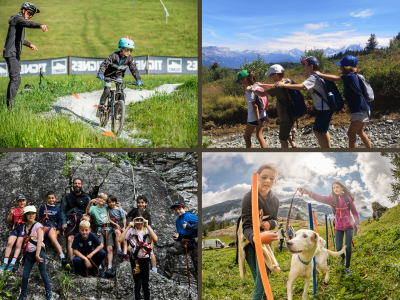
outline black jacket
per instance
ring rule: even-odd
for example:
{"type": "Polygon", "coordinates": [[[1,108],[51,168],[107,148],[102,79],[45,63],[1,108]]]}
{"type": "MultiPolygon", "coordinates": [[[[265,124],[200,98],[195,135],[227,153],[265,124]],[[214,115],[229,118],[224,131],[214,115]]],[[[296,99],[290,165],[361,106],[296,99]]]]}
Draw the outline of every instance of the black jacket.
{"type": "Polygon", "coordinates": [[[23,38],[25,38],[25,27],[32,28],[40,28],[41,24],[33,22],[26,20],[22,13],[20,13],[11,17],[9,21],[9,26],[5,44],[3,51],[3,58],[13,57],[17,57],[19,60],[22,50],[22,44],[28,47],[32,44],[23,38]]]}
{"type": "Polygon", "coordinates": [[[78,215],[82,215],[84,214],[86,209],[90,202],[90,196],[82,191],[77,197],[73,192],[72,192],[68,194],[63,198],[61,206],[61,212],[63,223],[64,225],[67,221],[67,219],[69,219],[73,217],[73,213],[77,213],[78,215]]]}
{"type": "Polygon", "coordinates": [[[129,55],[128,57],[124,56],[123,57],[121,62],[121,56],[119,51],[116,52],[112,53],[108,58],[104,60],[100,66],[100,68],[98,74],[104,74],[105,77],[109,77],[114,79],[119,78],[123,78],[124,76],[125,71],[118,70],[111,66],[112,62],[118,65],[127,65],[129,68],[132,74],[136,80],[141,80],[141,78],[138,70],[134,61],[133,57],[129,55]]]}

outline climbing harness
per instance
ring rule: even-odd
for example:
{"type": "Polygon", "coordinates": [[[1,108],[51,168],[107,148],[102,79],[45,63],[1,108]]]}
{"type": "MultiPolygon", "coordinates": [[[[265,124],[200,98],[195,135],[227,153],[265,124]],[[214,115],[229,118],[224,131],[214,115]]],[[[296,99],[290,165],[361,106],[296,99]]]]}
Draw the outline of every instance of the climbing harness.
{"type": "MultiPolygon", "coordinates": [[[[30,227],[28,232],[26,232],[26,226],[25,224],[24,231],[25,235],[24,237],[23,244],[25,245],[24,250],[22,253],[21,267],[22,266],[24,266],[24,263],[27,255],[29,243],[30,243],[37,247],[37,242],[33,240],[32,230],[34,226],[35,226],[37,222],[34,222],[32,226],[30,227]]],[[[43,242],[41,246],[41,247],[44,252],[45,250],[43,244],[43,242]]]]}
{"type": "MultiPolygon", "coordinates": [[[[71,232],[73,232],[77,224],[77,213],[73,213],[74,220],[74,224],[73,228],[66,234],[67,237],[71,232]]],[[[63,228],[63,235],[65,235],[65,228],[64,230],[63,228]]],[[[68,223],[71,224],[70,220],[66,222],[68,223]]]]}
{"type": "Polygon", "coordinates": [[[132,267],[133,274],[139,274],[140,272],[139,261],[147,255],[151,256],[150,255],[152,249],[150,245],[145,243],[144,241],[149,237],[149,233],[145,233],[145,229],[144,227],[143,241],[139,241],[137,233],[136,228],[134,228],[134,232],[133,236],[134,236],[137,242],[138,247],[134,245],[131,239],[129,239],[129,243],[131,247],[131,249],[132,255],[130,256],[131,262],[131,267],[134,263],[135,267],[135,268],[132,267]],[[141,258],[137,258],[137,257],[140,250],[142,248],[145,253],[143,257],[141,258]]]}
{"type": "Polygon", "coordinates": [[[48,233],[48,235],[53,228],[54,228],[55,233],[56,237],[57,240],[57,231],[55,222],[51,221],[48,216],[48,213],[47,206],[48,205],[44,204],[46,213],[46,216],[38,222],[40,222],[44,227],[43,221],[47,220],[46,223],[49,223],[51,225],[49,230],[48,233]]]}

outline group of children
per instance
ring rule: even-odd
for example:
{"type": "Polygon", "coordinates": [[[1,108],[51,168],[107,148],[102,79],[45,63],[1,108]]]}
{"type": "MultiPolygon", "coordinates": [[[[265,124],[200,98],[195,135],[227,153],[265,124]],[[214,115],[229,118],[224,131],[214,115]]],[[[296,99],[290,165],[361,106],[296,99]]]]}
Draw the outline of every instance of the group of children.
{"type": "MultiPolygon", "coordinates": [[[[48,237],[59,254],[63,268],[71,268],[71,262],[76,273],[83,276],[114,277],[115,273],[112,267],[113,247],[117,247],[117,254],[123,260],[129,259],[131,264],[133,277],[135,282],[135,299],[140,299],[140,291],[143,286],[145,299],[150,299],[149,282],[150,264],[152,271],[157,272],[156,261],[154,254],[154,244],[158,239],[151,227],[150,213],[145,209],[148,201],[145,196],[138,196],[137,201],[138,206],[128,213],[121,208],[115,196],[100,193],[96,199],[90,200],[86,209],[86,213],[76,225],[79,230],[74,236],[71,246],[73,256],[70,261],[65,258],[61,247],[57,240],[63,222],[60,208],[55,206],[56,198],[54,191],[46,194],[47,204],[43,204],[37,213],[36,206],[26,206],[27,201],[25,195],[17,195],[16,200],[17,208],[12,208],[6,222],[13,224],[6,250],[2,270],[11,271],[18,269],[20,261],[24,266],[21,294],[19,300],[26,299],[29,276],[35,261],[38,263],[40,272],[46,289],[46,299],[51,299],[51,292],[50,281],[46,271],[46,260],[44,238],[48,237]],[[14,255],[10,263],[9,258],[15,243],[14,255]],[[134,219],[128,225],[126,219],[127,215],[134,219]],[[107,262],[107,267],[101,267],[105,257],[107,262]],[[23,255],[19,260],[20,249],[23,249],[23,255]]],[[[178,201],[170,208],[175,210],[178,216],[177,225],[178,233],[174,240],[182,240],[186,243],[185,247],[196,254],[191,256],[197,270],[197,228],[197,216],[187,211],[184,202],[178,201]],[[192,248],[196,248],[194,252],[192,248]]],[[[167,257],[164,276],[168,278],[172,276],[170,264],[167,257]]]]}
{"type": "Polygon", "coordinates": [[[263,125],[266,121],[266,110],[260,111],[256,104],[256,95],[260,97],[271,96],[276,96],[278,100],[277,105],[278,115],[280,119],[280,124],[279,137],[282,148],[288,148],[288,141],[294,149],[296,146],[290,133],[296,118],[288,114],[284,106],[289,106],[289,96],[284,89],[301,90],[310,90],[315,107],[317,111],[313,131],[318,141],[321,148],[331,148],[329,129],[332,116],[334,111],[328,106],[327,98],[328,96],[323,83],[318,77],[332,81],[343,81],[344,85],[344,92],[351,114],[350,126],[347,133],[349,140],[349,147],[353,148],[357,147],[356,136],[358,135],[366,148],[371,148],[371,144],[367,136],[364,131],[364,124],[370,120],[370,108],[367,102],[357,74],[361,71],[356,68],[358,61],[356,57],[347,54],[340,62],[334,63],[339,66],[342,76],[324,74],[318,71],[320,66],[318,59],[314,57],[309,57],[303,60],[305,73],[310,76],[302,84],[294,84],[289,80],[284,78],[285,69],[280,65],[276,64],[270,67],[270,70],[266,73],[274,82],[274,84],[262,84],[258,82],[254,72],[243,70],[237,74],[237,81],[246,87],[246,99],[248,106],[248,114],[246,131],[244,137],[247,149],[251,147],[251,135],[255,128],[257,132],[256,136],[262,148],[266,148],[266,144],[262,135],[262,131],[263,125]],[[263,87],[269,88],[266,92],[263,87]]]}

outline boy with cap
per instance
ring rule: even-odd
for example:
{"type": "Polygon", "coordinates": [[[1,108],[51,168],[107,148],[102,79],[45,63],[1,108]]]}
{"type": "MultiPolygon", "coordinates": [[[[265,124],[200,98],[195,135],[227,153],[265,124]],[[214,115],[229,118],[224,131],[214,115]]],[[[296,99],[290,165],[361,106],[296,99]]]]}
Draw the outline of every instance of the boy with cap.
{"type": "Polygon", "coordinates": [[[4,270],[11,271],[18,268],[17,259],[20,253],[24,238],[23,228],[25,223],[23,220],[23,211],[26,205],[26,198],[23,194],[16,195],[16,204],[19,206],[16,208],[11,208],[9,214],[7,218],[7,223],[13,223],[13,225],[8,241],[5,253],[5,256],[3,264],[0,269],[4,270]],[[14,256],[10,264],[8,266],[9,256],[11,253],[13,246],[16,241],[17,241],[14,253],[14,256]]]}
{"type": "Polygon", "coordinates": [[[319,62],[317,58],[313,57],[307,57],[306,59],[302,60],[306,74],[310,75],[307,80],[300,84],[284,84],[282,81],[277,84],[278,87],[291,89],[296,90],[310,90],[315,107],[317,111],[315,122],[313,127],[313,131],[318,140],[321,148],[331,148],[330,137],[329,132],[328,132],[332,115],[333,115],[334,111],[330,110],[328,104],[327,99],[322,99],[317,95],[326,95],[325,89],[320,82],[316,77],[312,75],[319,69],[319,62]]]}
{"type": "Polygon", "coordinates": [[[191,258],[194,266],[195,271],[194,276],[197,281],[197,262],[198,252],[197,248],[198,232],[198,217],[189,211],[187,213],[185,203],[182,201],[177,201],[170,207],[175,210],[175,214],[179,217],[176,220],[176,226],[178,233],[174,234],[173,239],[176,241],[180,241],[180,243],[172,247],[167,249],[166,261],[164,267],[164,274],[163,274],[166,278],[171,279],[174,267],[175,255],[186,254],[190,253],[191,258]]]}

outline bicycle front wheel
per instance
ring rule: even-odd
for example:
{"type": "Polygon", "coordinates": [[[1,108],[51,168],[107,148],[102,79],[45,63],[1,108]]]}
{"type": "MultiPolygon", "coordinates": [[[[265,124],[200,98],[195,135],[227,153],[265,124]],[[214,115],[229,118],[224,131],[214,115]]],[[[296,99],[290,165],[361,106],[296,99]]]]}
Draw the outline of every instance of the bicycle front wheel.
{"type": "Polygon", "coordinates": [[[113,96],[113,92],[109,92],[111,93],[107,96],[105,104],[102,106],[104,107],[100,117],[100,125],[101,127],[105,127],[108,123],[109,117],[109,111],[110,113],[109,107],[109,103],[111,103],[111,99],[114,95],[113,96]]]}
{"type": "Polygon", "coordinates": [[[115,103],[114,110],[114,116],[113,116],[111,129],[113,133],[117,136],[119,136],[122,132],[125,119],[125,103],[123,100],[119,100],[119,101],[115,103]]]}

